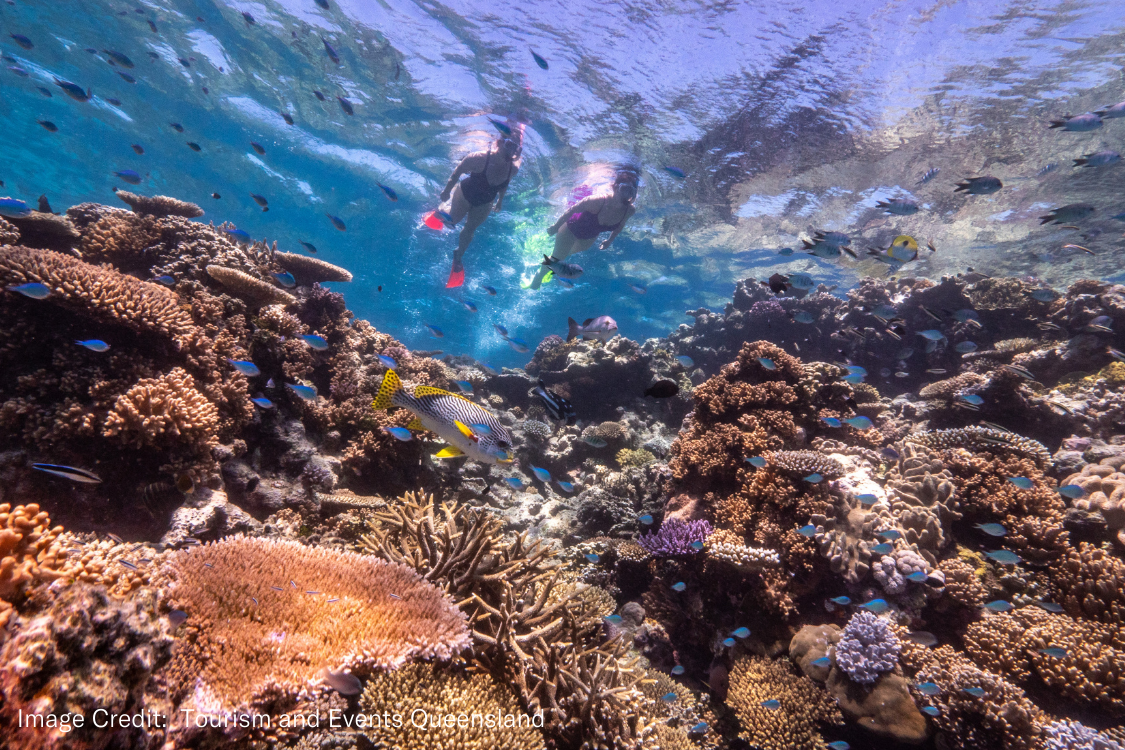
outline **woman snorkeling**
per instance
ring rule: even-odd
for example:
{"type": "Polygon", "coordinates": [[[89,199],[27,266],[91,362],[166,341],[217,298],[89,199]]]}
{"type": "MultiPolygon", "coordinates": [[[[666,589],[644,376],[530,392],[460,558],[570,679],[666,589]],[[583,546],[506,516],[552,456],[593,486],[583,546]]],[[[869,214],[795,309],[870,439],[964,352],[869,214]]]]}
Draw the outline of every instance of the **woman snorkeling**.
{"type": "Polygon", "coordinates": [[[556,236],[554,251],[539,269],[529,285],[530,289],[539,289],[543,279],[550,271],[549,263],[563,260],[575,253],[588,250],[601,233],[610,232],[610,236],[601,243],[600,250],[606,250],[622,230],[626,222],[636,211],[633,203],[637,195],[638,179],[636,172],[621,169],[616,175],[610,193],[584,198],[571,207],[547,230],[548,234],[556,236]]]}
{"type": "Polygon", "coordinates": [[[447,225],[454,226],[466,217],[466,222],[460,233],[458,246],[453,255],[452,270],[446,288],[460,287],[464,281],[463,257],[477,229],[492,212],[500,212],[509,182],[518,173],[522,148],[520,132],[513,130],[511,134],[500,138],[486,151],[469,154],[457,166],[440,196],[442,202],[450,201],[447,225]],[[466,178],[458,182],[459,178],[466,174],[466,178]]]}

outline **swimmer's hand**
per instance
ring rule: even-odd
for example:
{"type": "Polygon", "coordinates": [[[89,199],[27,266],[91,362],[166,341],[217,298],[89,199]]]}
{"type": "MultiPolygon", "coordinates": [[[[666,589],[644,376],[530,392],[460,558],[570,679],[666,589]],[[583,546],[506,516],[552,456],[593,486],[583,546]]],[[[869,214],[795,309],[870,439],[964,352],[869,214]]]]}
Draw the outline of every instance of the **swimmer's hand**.
{"type": "Polygon", "coordinates": [[[548,235],[551,236],[558,234],[559,229],[558,225],[552,225],[546,230],[548,235]]]}
{"type": "Polygon", "coordinates": [[[495,205],[492,212],[495,213],[499,213],[502,209],[503,204],[502,200],[498,200],[495,205]]]}
{"type": "Polygon", "coordinates": [[[606,250],[610,247],[611,243],[611,240],[607,239],[600,244],[600,250],[606,250]]]}
{"type": "Polygon", "coordinates": [[[451,193],[451,189],[447,187],[439,196],[439,202],[444,203],[450,199],[451,193]]]}

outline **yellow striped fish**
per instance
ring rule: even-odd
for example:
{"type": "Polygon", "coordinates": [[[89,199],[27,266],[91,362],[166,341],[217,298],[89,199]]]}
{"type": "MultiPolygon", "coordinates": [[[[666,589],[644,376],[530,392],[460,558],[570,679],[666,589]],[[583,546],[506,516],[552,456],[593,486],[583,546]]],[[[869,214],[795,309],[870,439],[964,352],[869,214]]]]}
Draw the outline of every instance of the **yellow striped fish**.
{"type": "Polygon", "coordinates": [[[446,440],[450,445],[434,455],[439,458],[450,458],[464,455],[479,462],[493,464],[512,463],[512,436],[493,414],[460,395],[430,386],[416,386],[413,395],[408,395],[394,370],[388,370],[372,406],[378,410],[400,407],[410,411],[417,417],[407,427],[412,430],[430,430],[446,440]]]}

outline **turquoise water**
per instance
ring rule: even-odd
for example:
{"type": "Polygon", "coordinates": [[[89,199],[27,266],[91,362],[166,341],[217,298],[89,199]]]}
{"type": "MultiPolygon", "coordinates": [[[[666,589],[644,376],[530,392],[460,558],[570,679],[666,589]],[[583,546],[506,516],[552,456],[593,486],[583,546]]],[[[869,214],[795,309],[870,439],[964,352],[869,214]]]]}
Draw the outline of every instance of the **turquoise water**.
{"type": "Polygon", "coordinates": [[[113,202],[112,187],[197,201],[215,223],[227,221],[290,252],[311,241],[323,259],[350,268],[356,281],[340,286],[352,310],[416,348],[470,354],[499,366],[525,363],[492,329],[496,321],[529,343],[566,330],[566,319],[611,314],[629,339],[659,336],[690,320],[683,311],[704,306],[721,309],[739,278],[805,270],[842,293],[864,275],[887,273],[879,263],[776,255],[818,229],[847,231],[860,253],[907,232],[937,247],[900,272],[935,277],[973,267],[986,273],[1034,275],[1056,286],[1080,277],[1120,278],[1124,165],[1076,170],[1071,159],[1125,143],[1125,118],[1086,134],[1048,129],[1052,118],[1125,100],[1125,27],[1119,3],[747,3],[523,3],[518,5],[344,2],[323,9],[310,0],[280,2],[13,2],[0,6],[4,63],[0,118],[7,135],[0,165],[5,194],[32,202],[45,193],[56,211],[86,200],[113,202]],[[501,213],[486,221],[466,259],[468,281],[462,293],[443,289],[455,236],[419,226],[458,159],[496,136],[487,115],[526,124],[524,159],[501,213]],[[602,186],[616,163],[634,164],[642,173],[637,215],[610,250],[576,256],[587,272],[572,291],[552,283],[536,293],[519,288],[551,243],[544,233],[578,185],[602,186]],[[1039,228],[1038,216],[1058,205],[1080,201],[1098,206],[1078,230],[1039,228]],[[981,173],[1001,177],[1006,188],[991,197],[953,195],[956,180],[981,173]],[[912,217],[887,217],[874,203],[896,196],[915,198],[923,209],[912,217]],[[92,90],[92,100],[81,104],[64,95],[54,76],[92,90]],[[128,84],[104,49],[123,53],[135,64],[128,84]],[[1073,241],[1095,252],[1066,257],[1043,256],[1073,241]],[[142,174],[140,186],[125,185],[112,174],[129,168],[142,174]],[[23,50],[8,34],[26,34],[35,48],[23,50]],[[392,186],[400,200],[387,201],[376,183],[392,186]],[[263,213],[249,194],[268,197],[270,212],[263,213]],[[425,324],[441,325],[445,339],[431,338],[425,324]],[[346,233],[333,228],[325,213],[344,219],[346,233]],[[532,48],[550,62],[548,71],[534,64],[532,48]],[[351,101],[355,116],[345,115],[335,97],[351,101]],[[919,177],[934,167],[939,176],[920,186],[919,177]],[[457,301],[464,296],[480,307],[472,314],[457,301]],[[338,66],[328,57],[324,40],[339,54],[338,66]],[[37,120],[56,123],[51,134],[37,120]]]}

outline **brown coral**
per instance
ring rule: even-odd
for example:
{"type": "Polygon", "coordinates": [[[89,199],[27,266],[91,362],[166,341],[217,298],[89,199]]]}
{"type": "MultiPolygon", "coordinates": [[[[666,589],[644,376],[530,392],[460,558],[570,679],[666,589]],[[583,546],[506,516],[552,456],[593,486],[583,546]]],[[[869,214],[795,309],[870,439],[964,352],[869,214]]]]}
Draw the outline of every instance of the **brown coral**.
{"type": "Polygon", "coordinates": [[[1108,551],[1088,543],[1081,543],[1076,549],[1069,549],[1067,557],[1050,569],[1054,600],[1062,604],[1070,615],[1077,618],[1083,617],[1115,625],[1125,625],[1125,562],[1108,551]]]}
{"type": "Polygon", "coordinates": [[[197,205],[192,203],[165,196],[143,196],[120,190],[114,191],[118,198],[129,205],[133,212],[156,217],[176,216],[188,218],[195,218],[204,215],[203,209],[197,205]]]}
{"type": "Polygon", "coordinates": [[[20,234],[17,227],[4,219],[0,217],[0,245],[14,245],[19,242],[20,234]]]}
{"type": "Polygon", "coordinates": [[[787,661],[774,661],[758,657],[743,656],[737,660],[730,674],[730,685],[727,702],[737,716],[741,725],[741,736],[763,750],[821,750],[825,743],[818,730],[818,723],[843,724],[843,717],[826,693],[810,679],[793,673],[787,661]],[[773,708],[761,705],[770,700],[778,701],[780,706],[773,708]]]}
{"type": "Polygon", "coordinates": [[[306,285],[318,282],[351,282],[354,276],[345,269],[316,258],[292,253],[278,252],[273,255],[276,262],[292,274],[299,284],[306,285]]]}
{"type": "Polygon", "coordinates": [[[119,266],[138,264],[146,260],[144,251],[159,241],[160,237],[156,219],[150,216],[142,216],[121,210],[115,210],[98,219],[83,230],[80,246],[83,256],[97,260],[107,260],[119,266]]]}
{"type": "Polygon", "coordinates": [[[1076,485],[1082,488],[1086,495],[1071,501],[1072,506],[1084,511],[1095,511],[1101,514],[1110,529],[1115,530],[1119,543],[1125,546],[1125,470],[1125,456],[1113,456],[1102,460],[1097,464],[1088,464],[1078,473],[1068,476],[1060,485],[1076,485]]]}
{"type": "Polygon", "coordinates": [[[295,542],[236,537],[189,550],[171,553],[161,565],[154,581],[166,591],[171,606],[189,613],[169,675],[178,696],[192,689],[197,708],[209,700],[227,710],[252,703],[266,692],[295,694],[315,680],[321,669],[395,669],[414,657],[447,659],[470,642],[465,620],[450,599],[407,567],[356,554],[306,546],[295,542]]]}
{"type": "Polygon", "coordinates": [[[976,373],[966,372],[953,377],[932,383],[922,388],[918,394],[921,399],[934,399],[950,401],[961,392],[984,381],[984,377],[976,373]]]}
{"type": "Polygon", "coordinates": [[[40,282],[52,290],[46,301],[76,310],[97,320],[124,325],[134,330],[154,332],[177,338],[187,335],[194,327],[191,316],[180,307],[180,298],[174,293],[157,284],[143,282],[108,268],[97,267],[56,252],[14,246],[0,248],[0,285],[40,282]]]}
{"type": "Polygon", "coordinates": [[[220,266],[207,265],[206,272],[234,295],[253,306],[259,306],[279,304],[288,305],[296,302],[296,298],[282,289],[239,270],[220,266]]]}
{"type": "Polygon", "coordinates": [[[108,437],[117,437],[127,444],[139,447],[167,447],[178,444],[192,445],[201,451],[208,450],[215,439],[219,424],[219,410],[197,390],[193,377],[179,367],[156,379],[143,379],[118,398],[112,412],[108,414],[103,426],[103,434],[108,437]]]}
{"type": "Polygon", "coordinates": [[[61,558],[66,556],[57,540],[63,531],[62,527],[51,527],[49,515],[41,510],[37,504],[11,506],[6,503],[0,505],[0,631],[11,615],[11,601],[20,595],[26,585],[45,579],[52,580],[58,577],[57,568],[61,566],[61,558]]]}

